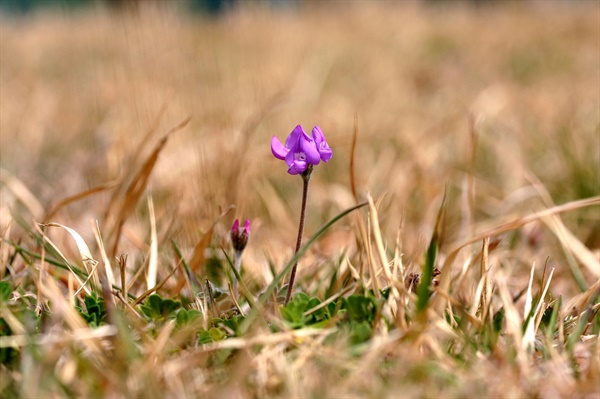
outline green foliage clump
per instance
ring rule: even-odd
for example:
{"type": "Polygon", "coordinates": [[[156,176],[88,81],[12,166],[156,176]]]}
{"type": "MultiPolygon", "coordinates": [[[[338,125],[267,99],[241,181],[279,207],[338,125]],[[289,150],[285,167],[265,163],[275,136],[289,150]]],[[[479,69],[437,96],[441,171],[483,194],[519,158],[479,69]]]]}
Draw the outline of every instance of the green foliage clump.
{"type": "Polygon", "coordinates": [[[97,327],[101,325],[106,324],[107,320],[107,314],[104,299],[100,297],[95,293],[90,294],[92,295],[86,295],[83,300],[84,306],[76,307],[80,314],[88,324],[91,327],[97,327]]]}
{"type": "Polygon", "coordinates": [[[280,309],[281,314],[283,319],[289,327],[296,329],[302,328],[307,326],[320,327],[333,317],[336,307],[335,303],[331,303],[317,310],[308,312],[322,303],[317,297],[310,298],[307,294],[300,292],[295,295],[295,297],[288,304],[280,309]]]}
{"type": "MultiPolygon", "coordinates": [[[[294,329],[298,329],[307,327],[318,328],[335,325],[348,336],[350,343],[354,345],[366,342],[371,336],[377,318],[377,314],[386,296],[379,300],[370,291],[364,294],[353,294],[347,298],[343,297],[324,306],[320,306],[322,301],[315,297],[310,297],[304,293],[300,292],[285,306],[281,307],[280,311],[285,324],[294,329]]],[[[386,289],[385,294],[390,291],[386,289]]]]}
{"type": "Polygon", "coordinates": [[[177,316],[177,310],[181,308],[181,302],[170,299],[166,299],[157,294],[153,294],[148,297],[145,303],[141,306],[141,310],[144,315],[150,319],[158,321],[164,321],[168,319],[175,319],[177,316]]]}

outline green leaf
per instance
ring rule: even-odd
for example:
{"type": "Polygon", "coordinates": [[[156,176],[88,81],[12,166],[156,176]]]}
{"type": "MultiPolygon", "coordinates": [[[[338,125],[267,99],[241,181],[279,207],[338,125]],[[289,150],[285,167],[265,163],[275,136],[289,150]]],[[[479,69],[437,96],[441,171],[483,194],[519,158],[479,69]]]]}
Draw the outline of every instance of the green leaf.
{"type": "Polygon", "coordinates": [[[190,319],[190,315],[186,309],[182,309],[177,313],[176,318],[176,325],[177,327],[181,327],[189,323],[190,319]]]}
{"type": "Polygon", "coordinates": [[[239,328],[240,322],[245,318],[242,316],[233,316],[233,317],[221,319],[222,318],[217,318],[213,319],[213,325],[223,328],[225,328],[230,331],[235,335],[239,335],[239,328]]]}
{"type": "Polygon", "coordinates": [[[308,309],[309,297],[304,293],[300,292],[285,306],[281,307],[280,311],[284,321],[286,321],[289,326],[293,328],[301,328],[305,325],[308,320],[308,318],[304,316],[304,312],[308,309]]]}
{"type": "Polygon", "coordinates": [[[107,315],[104,299],[100,297],[99,298],[95,292],[90,295],[85,295],[84,300],[85,309],[81,307],[77,307],[77,309],[86,322],[92,327],[96,327],[106,323],[107,315]]]}
{"type": "Polygon", "coordinates": [[[420,283],[416,289],[417,299],[416,309],[418,313],[422,313],[427,307],[430,296],[430,289],[437,256],[440,244],[442,222],[444,218],[446,210],[446,193],[445,191],[438,213],[435,228],[427,250],[425,262],[422,269],[422,275],[420,283]]]}
{"type": "Polygon", "coordinates": [[[546,336],[550,343],[552,341],[556,327],[559,313],[562,307],[562,296],[561,295],[553,306],[552,313],[546,329],[546,336]]]}
{"type": "Polygon", "coordinates": [[[573,349],[575,345],[579,340],[586,328],[588,323],[590,322],[594,312],[590,306],[583,312],[579,315],[576,326],[568,337],[566,343],[566,348],[569,353],[573,356],[573,349]]]}
{"type": "Polygon", "coordinates": [[[141,306],[142,313],[148,317],[148,318],[155,319],[176,318],[176,311],[181,308],[181,302],[170,299],[163,299],[160,295],[154,294],[147,298],[146,303],[141,306]]]}
{"type": "Polygon", "coordinates": [[[343,299],[343,306],[346,310],[351,320],[359,322],[366,322],[371,323],[374,321],[377,310],[377,302],[372,296],[352,295],[346,299],[343,299]]]}
{"type": "Polygon", "coordinates": [[[198,342],[201,344],[208,344],[214,342],[210,334],[207,330],[200,330],[198,333],[199,338],[198,342]]]}
{"type": "Polygon", "coordinates": [[[356,345],[362,343],[366,341],[371,337],[372,331],[371,325],[366,321],[362,321],[360,322],[352,323],[350,329],[350,341],[352,345],[356,345]]]}
{"type": "Polygon", "coordinates": [[[307,295],[305,293],[299,292],[287,305],[280,308],[280,312],[284,321],[289,326],[296,329],[308,326],[317,327],[326,324],[321,322],[331,319],[332,312],[329,310],[331,305],[335,310],[336,304],[332,303],[307,315],[306,312],[320,305],[321,303],[321,299],[315,297],[311,298],[307,295]]]}
{"type": "Polygon", "coordinates": [[[500,333],[501,332],[505,314],[504,308],[501,308],[495,315],[493,319],[493,328],[496,333],[500,333]]]}
{"type": "Polygon", "coordinates": [[[179,301],[175,301],[171,299],[164,299],[162,303],[160,308],[162,317],[166,317],[169,316],[181,307],[181,303],[179,301]]]}
{"type": "Polygon", "coordinates": [[[217,328],[213,327],[208,330],[208,332],[212,340],[216,342],[216,341],[220,341],[224,339],[226,337],[226,333],[222,330],[219,328],[217,328]]]}
{"type": "Polygon", "coordinates": [[[334,289],[335,289],[338,275],[338,272],[339,268],[336,268],[330,279],[329,285],[325,293],[325,297],[330,297],[335,294],[334,289]]]}
{"type": "MultiPolygon", "coordinates": [[[[6,348],[0,348],[0,364],[1,364],[10,368],[15,363],[18,357],[18,351],[14,348],[8,347],[6,348]]],[[[12,334],[12,332],[7,324],[4,319],[0,318],[0,336],[8,336],[12,334]]]]}
{"type": "Polygon", "coordinates": [[[10,298],[12,291],[12,287],[10,283],[6,281],[2,281],[1,283],[0,281],[0,299],[1,299],[3,303],[7,302],[10,298]]]}

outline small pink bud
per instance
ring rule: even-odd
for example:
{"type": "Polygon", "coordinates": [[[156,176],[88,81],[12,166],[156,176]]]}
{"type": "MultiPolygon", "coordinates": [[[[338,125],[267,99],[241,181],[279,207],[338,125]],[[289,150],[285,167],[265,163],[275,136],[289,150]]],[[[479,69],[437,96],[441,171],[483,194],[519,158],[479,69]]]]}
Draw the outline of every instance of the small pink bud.
{"type": "Polygon", "coordinates": [[[247,244],[250,234],[250,220],[246,219],[244,226],[240,230],[239,225],[239,221],[240,220],[236,219],[233,224],[230,235],[231,237],[233,247],[235,251],[242,252],[245,248],[247,244]]]}

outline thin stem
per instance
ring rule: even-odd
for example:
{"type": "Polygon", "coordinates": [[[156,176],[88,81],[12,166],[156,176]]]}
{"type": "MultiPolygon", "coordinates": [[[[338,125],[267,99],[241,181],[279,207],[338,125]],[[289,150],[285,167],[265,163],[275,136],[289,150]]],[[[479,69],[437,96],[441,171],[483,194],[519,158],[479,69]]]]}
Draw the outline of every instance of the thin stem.
{"type": "MultiPolygon", "coordinates": [[[[309,182],[312,171],[312,165],[310,165],[308,169],[301,175],[303,180],[303,192],[299,225],[295,254],[297,254],[300,249],[302,245],[303,231],[304,231],[305,215],[308,192],[309,182]]],[[[288,288],[284,305],[287,305],[290,300],[292,293],[295,280],[298,263],[296,262],[291,270],[290,279],[288,284],[288,288]]]]}
{"type": "MultiPolygon", "coordinates": [[[[242,251],[235,251],[235,261],[234,266],[237,271],[237,272],[241,274],[241,259],[242,251]]],[[[238,280],[237,275],[234,275],[234,282],[233,287],[234,299],[237,299],[238,295],[238,280]]]]}

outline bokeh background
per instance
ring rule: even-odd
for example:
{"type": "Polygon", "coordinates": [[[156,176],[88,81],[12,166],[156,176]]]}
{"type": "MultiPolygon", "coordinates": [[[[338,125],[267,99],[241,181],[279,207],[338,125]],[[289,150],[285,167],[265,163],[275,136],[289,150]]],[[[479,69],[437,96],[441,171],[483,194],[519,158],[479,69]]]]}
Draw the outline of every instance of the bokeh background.
{"type": "MultiPolygon", "coordinates": [[[[126,222],[118,252],[128,252],[133,266],[143,263],[150,237],[147,197],[153,197],[163,261],[173,264],[169,240],[174,240],[187,254],[213,225],[218,245],[227,245],[228,228],[235,217],[252,219],[253,232],[246,262],[261,286],[270,261],[278,267],[292,255],[301,195],[301,179],[287,175],[285,165],[271,156],[269,145],[274,134],[282,141],[296,125],[321,126],[335,154],[329,164],[318,165],[311,183],[307,225],[308,236],[332,216],[355,203],[350,184],[351,143],[356,126],[355,179],[359,200],[368,192],[380,200],[381,225],[391,246],[402,223],[401,240],[406,264],[420,264],[445,189],[450,199],[445,242],[454,243],[502,222],[542,208],[599,194],[600,146],[600,32],[599,7],[596,1],[563,2],[435,1],[45,1],[2,1],[0,25],[0,166],[25,186],[33,196],[26,202],[7,183],[1,186],[0,227],[4,232],[11,219],[38,220],[67,197],[113,182],[129,182],[164,134],[190,116],[190,124],[170,137],[159,157],[135,212],[126,222]]],[[[506,249],[522,246],[508,258],[517,265],[542,264],[548,255],[566,278],[556,283],[557,289],[578,292],[564,254],[553,235],[537,224],[503,240],[506,249]]],[[[51,220],[72,227],[93,244],[90,220],[98,220],[102,231],[113,191],[109,188],[62,207],[51,220]]],[[[303,273],[313,276],[323,264],[355,249],[355,229],[350,219],[327,235],[312,251],[303,273]]],[[[564,217],[568,228],[594,251],[600,247],[598,207],[564,217]]],[[[14,222],[12,234],[19,234],[19,226],[14,222]]]]}

